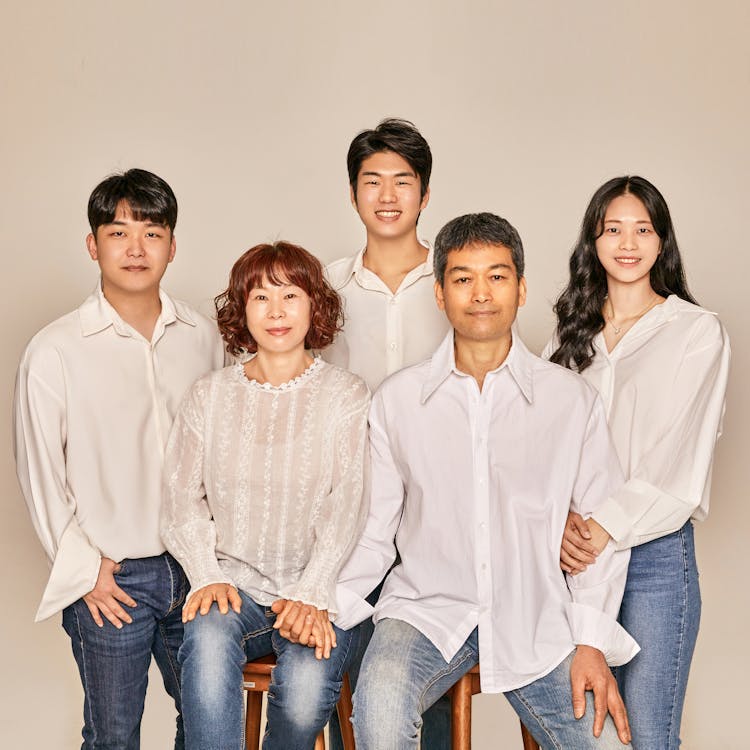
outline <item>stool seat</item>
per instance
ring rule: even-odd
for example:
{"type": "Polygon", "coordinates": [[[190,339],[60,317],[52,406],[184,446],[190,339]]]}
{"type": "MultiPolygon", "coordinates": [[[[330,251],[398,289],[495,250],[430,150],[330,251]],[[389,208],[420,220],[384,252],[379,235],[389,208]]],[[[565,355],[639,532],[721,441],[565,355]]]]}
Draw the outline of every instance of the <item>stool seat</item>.
{"type": "MultiPolygon", "coordinates": [[[[273,653],[247,663],[243,670],[243,687],[247,692],[247,699],[245,729],[245,750],[257,750],[260,742],[261,724],[262,693],[268,690],[271,680],[271,673],[276,664],[276,658],[273,653]]],[[[348,674],[344,674],[341,690],[337,706],[343,746],[344,750],[355,750],[353,728],[350,721],[352,713],[352,694],[348,674]]],[[[325,750],[325,740],[322,730],[316,739],[315,750],[325,750]]]]}
{"type": "MultiPolygon", "coordinates": [[[[481,692],[479,670],[479,665],[477,664],[459,679],[448,692],[451,699],[451,722],[452,750],[471,750],[471,697],[481,692]]],[[[539,746],[521,721],[521,730],[523,745],[523,750],[540,750],[539,746]]]]}

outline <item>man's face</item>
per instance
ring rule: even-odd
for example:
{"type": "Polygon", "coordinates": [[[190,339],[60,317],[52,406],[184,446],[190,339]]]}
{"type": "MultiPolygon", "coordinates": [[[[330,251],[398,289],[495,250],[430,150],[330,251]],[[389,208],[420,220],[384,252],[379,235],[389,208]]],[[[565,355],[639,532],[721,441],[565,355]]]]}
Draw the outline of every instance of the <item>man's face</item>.
{"type": "Polygon", "coordinates": [[[429,200],[429,190],[421,197],[421,180],[406,160],[392,151],[383,151],[371,155],[363,161],[358,174],[356,196],[353,188],[351,192],[351,200],[370,236],[385,239],[392,239],[406,236],[414,232],[420,211],[426,207],[429,200]]]}
{"type": "Polygon", "coordinates": [[[526,301],[526,283],[524,278],[518,279],[510,249],[501,245],[476,244],[448,252],[444,283],[435,282],[436,303],[446,314],[455,331],[456,342],[489,342],[498,341],[511,336],[511,327],[518,309],[526,301]]]}
{"type": "Polygon", "coordinates": [[[113,222],[97,227],[96,234],[88,234],[86,241],[88,251],[92,259],[98,262],[101,271],[104,293],[133,294],[150,293],[156,291],[169,263],[173,259],[176,250],[175,239],[169,227],[147,221],[135,221],[128,204],[123,201],[118,205],[113,222]]]}

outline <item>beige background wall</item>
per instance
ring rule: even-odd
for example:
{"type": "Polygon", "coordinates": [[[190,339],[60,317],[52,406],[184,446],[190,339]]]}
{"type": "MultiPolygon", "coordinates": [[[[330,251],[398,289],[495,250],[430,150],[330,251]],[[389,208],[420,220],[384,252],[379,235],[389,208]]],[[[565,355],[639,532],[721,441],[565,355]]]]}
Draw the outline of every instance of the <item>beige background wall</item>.
{"type": "MultiPolygon", "coordinates": [[[[69,646],[57,619],[31,624],[47,571],[16,485],[9,438],[10,404],[16,362],[26,341],[43,324],[78,305],[95,283],[96,269],[84,252],[85,202],[93,186],[112,170],[140,165],[167,177],[179,197],[178,254],[165,283],[174,294],[210,312],[210,298],[223,287],[231,262],[249,245],[279,236],[302,243],[327,261],[360,249],[363,231],[349,204],[344,155],[351,136],[390,114],[415,121],[432,145],[435,161],[432,202],[422,219],[421,232],[430,239],[447,219],[465,211],[492,210],[508,217],[522,233],[528,256],[529,301],[520,318],[524,336],[538,352],[552,329],[550,305],[565,277],[567,255],[589,196],[604,179],[625,172],[644,174],[660,187],[670,202],[694,293],[704,305],[719,312],[732,337],[735,352],[725,433],[717,453],[712,516],[697,532],[705,612],[683,726],[687,750],[749,747],[745,736],[749,550],[747,449],[749,432],[747,321],[750,71],[747,37],[750,7],[744,0],[711,2],[466,2],[217,2],[13,2],[2,0],[0,163],[3,262],[1,396],[5,424],[0,452],[0,569],[3,612],[0,622],[0,746],[18,748],[70,748],[80,741],[81,693],[69,646]]],[[[475,699],[475,747],[519,747],[516,722],[497,696],[475,699]]],[[[171,713],[159,684],[148,698],[143,748],[167,748],[171,713]]]]}

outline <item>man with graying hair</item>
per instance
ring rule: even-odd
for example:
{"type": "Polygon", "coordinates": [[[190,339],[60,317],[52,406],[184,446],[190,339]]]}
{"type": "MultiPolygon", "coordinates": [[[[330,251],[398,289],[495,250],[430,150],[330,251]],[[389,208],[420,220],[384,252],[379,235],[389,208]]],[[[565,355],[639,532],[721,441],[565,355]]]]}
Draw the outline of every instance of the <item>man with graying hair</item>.
{"type": "Polygon", "coordinates": [[[515,229],[503,218],[486,213],[462,216],[448,223],[437,236],[434,255],[435,297],[453,328],[429,360],[388,377],[374,397],[371,412],[372,486],[370,512],[362,538],[339,576],[339,627],[350,627],[374,613],[375,632],[364,659],[355,696],[353,721],[359,750],[399,750],[419,747],[420,714],[478,662],[483,693],[503,692],[542,748],[620,748],[631,741],[627,715],[609,667],[628,662],[638,651],[637,644],[616,622],[630,555],[609,545],[585,573],[565,579],[559,569],[559,544],[569,509],[588,515],[623,481],[598,395],[581,377],[530,354],[511,327],[527,296],[522,243],[515,229]],[[398,556],[400,560],[387,577],[375,610],[363,599],[398,556]]]}

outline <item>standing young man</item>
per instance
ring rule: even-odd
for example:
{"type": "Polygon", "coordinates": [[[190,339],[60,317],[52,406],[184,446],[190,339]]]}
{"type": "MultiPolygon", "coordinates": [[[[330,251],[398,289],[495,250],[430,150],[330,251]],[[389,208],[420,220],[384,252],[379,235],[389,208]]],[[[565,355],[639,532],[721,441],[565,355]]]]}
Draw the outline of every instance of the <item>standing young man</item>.
{"type": "MultiPolygon", "coordinates": [[[[213,323],[160,289],[160,281],[175,253],[176,198],[168,183],[148,171],[133,169],[107,178],[94,189],[87,208],[91,232],[85,240],[90,257],[100,266],[100,283],[79,308],[43,328],[29,343],[19,365],[14,402],[15,451],[18,477],[36,531],[52,567],[36,620],[42,620],[61,611],[85,691],[83,749],[132,750],[138,748],[149,664],[153,655],[162,673],[166,689],[181,711],[177,652],[182,640],[181,608],[189,586],[180,567],[166,551],[159,533],[163,452],[174,415],[186,390],[203,374],[224,364],[223,346],[213,323]]],[[[175,748],[183,748],[182,721],[178,713],[175,748]]]]}
{"type": "Polygon", "coordinates": [[[559,547],[569,508],[589,516],[623,481],[598,394],[581,377],[532,355],[511,329],[519,306],[525,303],[524,257],[520,237],[507,221],[489,213],[458,217],[442,229],[435,242],[435,295],[453,328],[428,361],[403,370],[387,380],[373,398],[370,416],[372,502],[363,535],[340,575],[338,627],[348,628],[373,613],[363,598],[401,556],[388,575],[375,610],[376,629],[364,658],[354,699],[354,732],[359,750],[405,750],[418,747],[422,712],[479,661],[482,692],[503,692],[543,749],[613,750],[629,743],[630,734],[624,707],[609,667],[627,662],[639,648],[615,620],[626,580],[629,553],[607,545],[594,566],[566,582],[558,568],[559,547]]]}
{"type": "MultiPolygon", "coordinates": [[[[366,245],[358,254],[331,263],[326,269],[329,280],[344,300],[345,328],[324,355],[326,359],[359,375],[373,392],[387,375],[428,358],[450,328],[434,301],[432,251],[428,243],[418,238],[417,225],[420,213],[428,205],[432,156],[428,143],[412,123],[399,119],[385,119],[376,128],[362,131],[351,142],[347,156],[351,202],[366,228],[366,245]]],[[[435,750],[448,750],[450,741],[449,703],[446,699],[437,703],[425,717],[425,746],[435,750]]],[[[372,631],[372,623],[363,624],[361,654],[349,675],[355,684],[361,658],[372,631]]],[[[331,738],[332,750],[341,749],[337,715],[333,713],[331,738]]]]}

